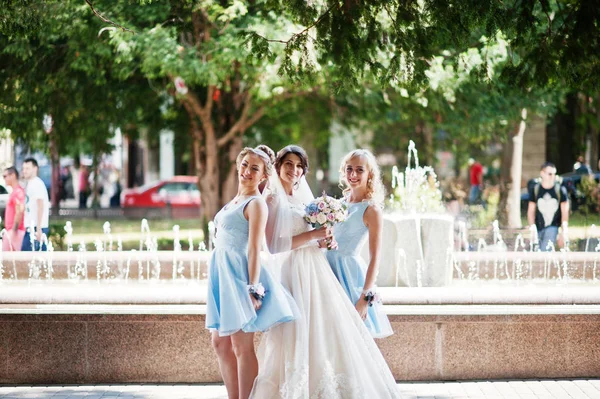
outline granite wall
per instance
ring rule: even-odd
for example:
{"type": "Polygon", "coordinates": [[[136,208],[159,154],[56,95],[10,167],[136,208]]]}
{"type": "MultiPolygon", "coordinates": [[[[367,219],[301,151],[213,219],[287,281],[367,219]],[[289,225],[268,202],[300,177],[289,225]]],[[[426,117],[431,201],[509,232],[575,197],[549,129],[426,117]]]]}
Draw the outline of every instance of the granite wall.
{"type": "MultiPolygon", "coordinates": [[[[0,383],[10,384],[95,383],[126,383],[137,382],[170,383],[216,382],[220,380],[216,358],[210,344],[210,334],[204,327],[204,316],[200,314],[24,314],[0,313],[0,383]]],[[[600,314],[557,314],[505,315],[390,315],[395,335],[377,342],[397,380],[437,380],[581,377],[600,377],[600,314]]]]}

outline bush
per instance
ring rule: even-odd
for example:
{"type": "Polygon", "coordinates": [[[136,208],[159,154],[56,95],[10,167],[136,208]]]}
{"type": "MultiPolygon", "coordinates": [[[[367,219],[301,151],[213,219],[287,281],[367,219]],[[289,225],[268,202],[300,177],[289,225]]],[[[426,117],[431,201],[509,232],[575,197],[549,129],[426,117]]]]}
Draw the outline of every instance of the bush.
{"type": "Polygon", "coordinates": [[[48,241],[51,242],[55,250],[66,250],[66,244],[65,240],[66,232],[64,228],[64,223],[49,223],[49,230],[48,241]]]}
{"type": "Polygon", "coordinates": [[[582,176],[580,185],[579,189],[584,199],[583,203],[581,207],[581,211],[587,215],[597,213],[600,211],[600,185],[595,180],[593,174],[588,176],[582,176]]]}

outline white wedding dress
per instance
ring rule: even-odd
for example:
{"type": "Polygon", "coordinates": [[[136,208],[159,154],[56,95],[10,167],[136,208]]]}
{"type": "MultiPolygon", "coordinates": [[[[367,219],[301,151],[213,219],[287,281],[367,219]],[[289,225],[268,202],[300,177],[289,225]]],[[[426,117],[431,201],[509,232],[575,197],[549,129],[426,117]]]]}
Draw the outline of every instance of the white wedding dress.
{"type": "MultiPolygon", "coordinates": [[[[289,290],[300,310],[300,316],[296,321],[282,324],[264,333],[258,352],[259,372],[250,398],[321,399],[370,399],[399,398],[400,394],[393,376],[382,355],[357,312],[333,274],[325,256],[315,243],[310,243],[282,255],[286,257],[282,263],[281,276],[282,284],[289,290]]],[[[310,226],[304,220],[304,205],[288,203],[292,208],[292,234],[296,235],[309,230],[310,226]]]]}

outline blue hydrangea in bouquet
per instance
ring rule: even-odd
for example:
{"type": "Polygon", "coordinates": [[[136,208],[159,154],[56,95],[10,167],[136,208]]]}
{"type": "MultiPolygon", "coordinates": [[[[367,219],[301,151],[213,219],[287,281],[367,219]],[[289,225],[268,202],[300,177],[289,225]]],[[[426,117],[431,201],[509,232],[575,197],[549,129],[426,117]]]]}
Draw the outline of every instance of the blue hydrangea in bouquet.
{"type": "MultiPolygon", "coordinates": [[[[330,196],[329,197],[324,191],[321,197],[316,198],[307,205],[305,209],[306,214],[304,218],[311,226],[318,229],[324,226],[331,228],[337,223],[345,221],[348,215],[347,205],[343,202],[330,196]]],[[[331,249],[330,242],[328,242],[328,249],[331,249]]]]}

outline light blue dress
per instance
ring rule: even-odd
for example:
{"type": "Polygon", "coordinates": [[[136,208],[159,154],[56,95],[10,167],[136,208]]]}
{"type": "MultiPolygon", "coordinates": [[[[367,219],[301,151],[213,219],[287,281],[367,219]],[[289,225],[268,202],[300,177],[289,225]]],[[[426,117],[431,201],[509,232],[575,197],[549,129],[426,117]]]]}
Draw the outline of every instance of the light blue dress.
{"type": "MultiPolygon", "coordinates": [[[[346,220],[335,225],[333,233],[339,249],[327,251],[327,259],[336,277],[353,304],[357,303],[363,291],[368,265],[360,255],[360,251],[368,237],[368,230],[363,221],[363,216],[370,203],[366,202],[348,203],[348,216],[346,220]]],[[[392,328],[382,304],[373,302],[373,306],[369,307],[365,323],[369,331],[374,338],[383,338],[393,334],[392,328]]]]}
{"type": "Polygon", "coordinates": [[[216,214],[214,221],[217,228],[215,246],[209,263],[206,327],[213,331],[218,331],[220,336],[228,336],[239,331],[250,332],[265,331],[278,324],[294,320],[297,310],[292,298],[278,281],[273,279],[268,270],[262,266],[259,280],[265,288],[266,294],[260,309],[255,311],[248,293],[247,285],[249,284],[247,252],[248,248],[249,224],[243,213],[246,206],[251,200],[258,197],[251,197],[238,204],[228,204],[216,214]]]}

